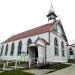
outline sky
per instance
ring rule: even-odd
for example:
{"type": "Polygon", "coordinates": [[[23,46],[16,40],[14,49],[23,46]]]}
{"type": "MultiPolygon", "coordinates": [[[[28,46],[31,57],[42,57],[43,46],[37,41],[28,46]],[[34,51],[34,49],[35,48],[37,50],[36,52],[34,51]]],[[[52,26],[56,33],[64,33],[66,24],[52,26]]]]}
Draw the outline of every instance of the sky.
{"type": "Polygon", "coordinates": [[[60,19],[64,28],[66,35],[68,39],[69,44],[74,43],[75,43],[75,1],[73,0],[0,0],[0,42],[2,42],[11,36],[24,31],[40,26],[44,24],[48,23],[48,20],[46,16],[48,14],[50,7],[51,3],[52,3],[56,14],[57,14],[59,20],[59,16],[60,14],[60,19]]]}

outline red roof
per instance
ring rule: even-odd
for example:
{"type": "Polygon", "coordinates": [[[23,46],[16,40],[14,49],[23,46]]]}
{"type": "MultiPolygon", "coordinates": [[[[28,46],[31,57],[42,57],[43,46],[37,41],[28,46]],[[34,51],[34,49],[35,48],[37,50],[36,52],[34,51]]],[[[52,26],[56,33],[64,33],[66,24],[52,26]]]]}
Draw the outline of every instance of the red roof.
{"type": "Polygon", "coordinates": [[[49,23],[35,28],[21,33],[14,35],[9,38],[2,43],[5,43],[17,40],[31,36],[43,33],[48,31],[53,27],[56,22],[52,23],[49,23]]]}

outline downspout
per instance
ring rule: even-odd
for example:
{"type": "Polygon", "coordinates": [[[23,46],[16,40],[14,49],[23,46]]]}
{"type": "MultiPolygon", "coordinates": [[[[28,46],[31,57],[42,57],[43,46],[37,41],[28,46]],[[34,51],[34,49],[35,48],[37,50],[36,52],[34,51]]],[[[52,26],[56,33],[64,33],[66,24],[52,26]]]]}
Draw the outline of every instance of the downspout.
{"type": "Polygon", "coordinates": [[[44,65],[46,65],[46,43],[45,45],[45,56],[44,61],[44,65]]]}
{"type": "MultiPolygon", "coordinates": [[[[44,55],[45,53],[44,62],[44,66],[46,64],[47,58],[47,50],[46,52],[47,48],[46,46],[47,46],[45,43],[45,51],[44,55]]],[[[48,31],[48,41],[49,39],[48,44],[49,46],[50,44],[50,31],[48,31]]]]}
{"type": "MultiPolygon", "coordinates": [[[[47,54],[46,56],[47,52],[46,49],[47,51],[47,46],[46,48],[47,45],[45,44],[45,53],[44,64],[45,66],[47,59],[47,54]]],[[[49,36],[48,34],[49,44],[47,44],[50,45],[50,31],[48,32],[49,36]]]]}
{"type": "Polygon", "coordinates": [[[49,40],[49,46],[50,44],[50,31],[48,32],[49,34],[48,38],[49,40]]]}

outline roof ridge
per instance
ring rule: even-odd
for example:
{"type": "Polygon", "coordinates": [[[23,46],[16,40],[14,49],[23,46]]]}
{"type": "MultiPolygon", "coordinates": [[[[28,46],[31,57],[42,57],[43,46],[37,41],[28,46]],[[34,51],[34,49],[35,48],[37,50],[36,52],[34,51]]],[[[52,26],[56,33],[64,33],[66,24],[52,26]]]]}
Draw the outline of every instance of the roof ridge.
{"type": "Polygon", "coordinates": [[[36,27],[23,32],[10,36],[8,39],[3,42],[2,43],[2,44],[5,43],[17,40],[31,36],[39,34],[44,33],[50,30],[54,25],[57,21],[56,22],[50,23],[49,23],[36,27]]]}
{"type": "Polygon", "coordinates": [[[52,23],[49,23],[45,24],[32,28],[22,32],[12,35],[13,36],[17,35],[21,33],[33,30],[38,28],[43,27],[50,24],[54,24],[52,23]]]}

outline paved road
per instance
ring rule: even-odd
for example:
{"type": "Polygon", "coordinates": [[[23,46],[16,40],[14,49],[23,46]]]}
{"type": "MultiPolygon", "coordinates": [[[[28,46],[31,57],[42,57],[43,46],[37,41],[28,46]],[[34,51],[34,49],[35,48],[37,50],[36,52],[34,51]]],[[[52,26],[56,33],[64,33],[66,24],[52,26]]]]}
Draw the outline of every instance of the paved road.
{"type": "Polygon", "coordinates": [[[75,75],[75,64],[72,65],[72,66],[59,70],[52,73],[46,74],[44,75],[75,75]]]}

